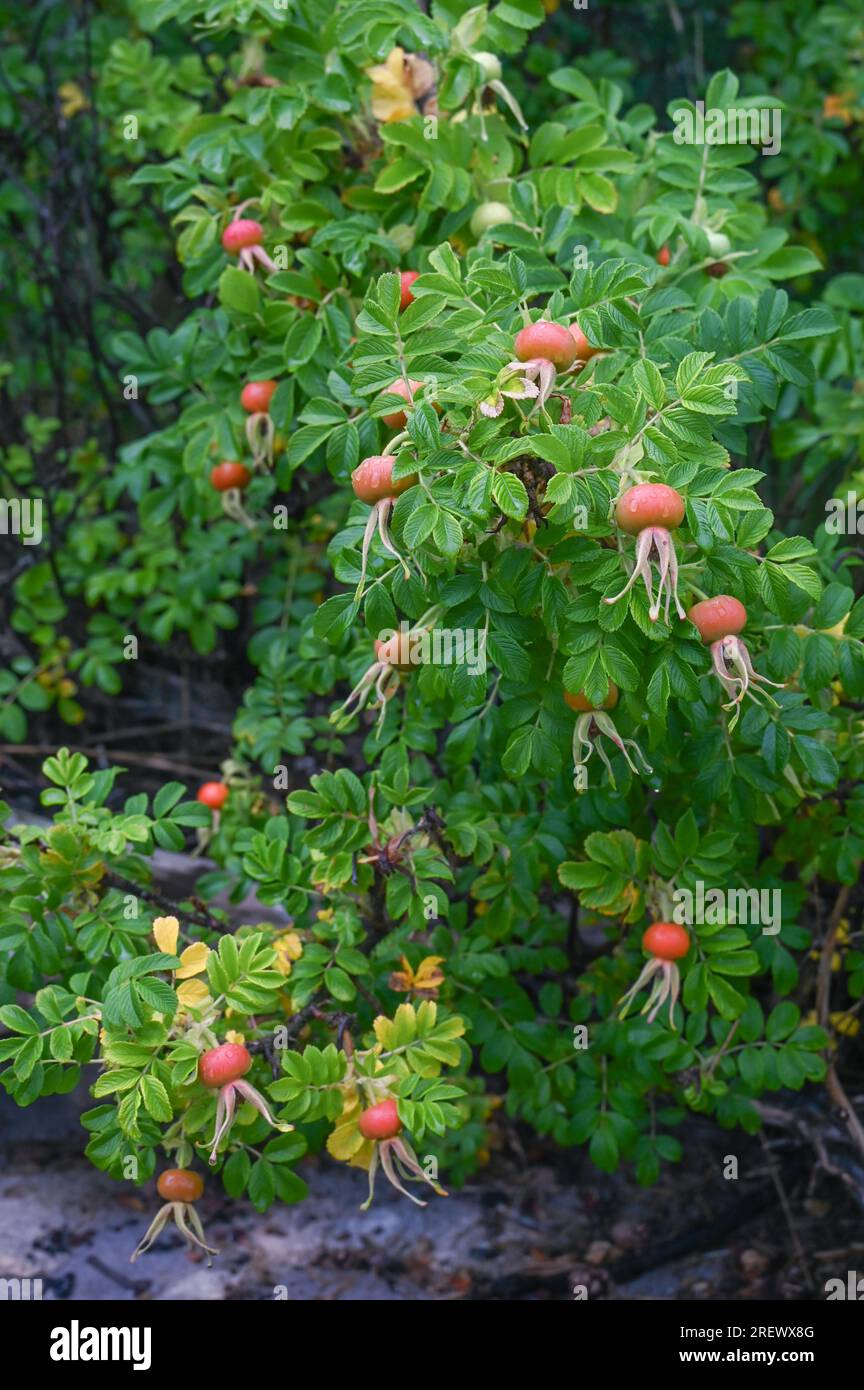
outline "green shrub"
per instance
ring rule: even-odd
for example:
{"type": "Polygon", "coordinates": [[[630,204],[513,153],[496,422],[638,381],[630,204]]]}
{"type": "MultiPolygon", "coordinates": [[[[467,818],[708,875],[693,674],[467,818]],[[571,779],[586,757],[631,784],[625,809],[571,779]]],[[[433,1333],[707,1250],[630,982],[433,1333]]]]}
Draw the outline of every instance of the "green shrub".
{"type": "MultiPolygon", "coordinates": [[[[108,472],[66,478],[56,504],[68,512],[90,498],[51,555],[17,580],[15,628],[26,651],[5,681],[7,739],[44,703],[38,673],[120,691],[132,636],[148,649],[244,657],[238,612],[253,591],[248,685],[222,775],[229,797],[216,816],[172,780],[151,801],[65,749],[45,764],[50,827],[7,825],[1,845],[0,944],[6,969],[2,1082],[22,1105],[96,1074],[88,1156],[111,1175],[145,1181],[163,1151],[182,1168],[209,1153],[222,1109],[196,1075],[200,1053],[226,1041],[249,1047],[258,1109],[246,1099],[214,1155],[227,1190],[263,1208],[306,1192],[291,1166],[310,1145],[361,1167],[401,1160],[403,1177],[458,1180],[484,1160],[494,1106],[611,1170],[626,1161],[646,1184],[682,1152],[675,1134],[691,1109],[755,1131],[761,1094],[824,1079],[833,1028],[864,983],[844,912],[864,850],[860,700],[864,690],[864,608],[842,549],[793,534],[765,503],[782,461],[803,446],[828,382],[854,410],[849,378],[860,371],[860,325],[835,286],[813,304],[795,290],[820,262],[768,220],[750,146],[678,144],[664,116],[625,104],[614,82],[559,68],[544,95],[549,118],[526,132],[516,100],[471,54],[516,54],[544,15],[536,0],[424,15],[405,0],[362,6],[315,0],[267,20],[255,5],[166,0],[131,6],[148,38],[115,44],[101,80],[107,93],[174,91],[171,122],[153,120],[148,157],[125,182],[173,225],[190,313],[172,329],[116,333],[110,351],[168,423],[124,447],[108,472]],[[618,599],[644,545],[615,521],[618,498],[645,482],[675,489],[682,515],[655,535],[652,586],[678,566],[681,609],[726,594],[746,606],[747,632],[712,654],[687,616],[652,612],[641,582],[618,599]],[[514,360],[514,336],[538,318],[579,327],[597,352],[570,367],[514,360]],[[150,878],[154,849],[181,850],[193,831],[217,865],[197,881],[198,902],[167,903],[150,878]],[[360,1112],[391,1097],[420,1154],[361,1134],[360,1112]],[[229,929],[217,893],[240,903],[251,889],[294,920],[229,929]],[[226,254],[220,239],[236,213],[259,220],[269,265],[226,254]],[[684,913],[686,955],[644,957],[644,928],[684,913]],[[843,981],[814,1008],[813,946],[839,952],[843,981]],[[248,423],[239,392],[256,380],[277,381],[267,420],[248,423]],[[393,474],[380,499],[350,480],[362,461],[384,455],[393,474]],[[54,656],[70,602],[93,611],[80,643],[54,656]],[[249,486],[218,494],[209,476],[220,461],[244,461],[249,486]],[[151,48],[163,32],[188,69],[188,85],[151,48]],[[386,388],[421,381],[403,428],[383,423],[408,404],[386,388]],[[827,945],[813,935],[813,901],[835,904],[827,945]],[[182,49],[202,17],[209,25],[206,62],[182,49]],[[421,644],[469,642],[455,662],[421,644]],[[205,70],[222,99],[200,108],[205,70]],[[420,272],[402,308],[401,270],[420,272]]],[[[729,71],[709,82],[705,106],[726,109],[744,100],[729,71]]],[[[808,472],[815,507],[837,478],[818,447],[808,472]]]]}

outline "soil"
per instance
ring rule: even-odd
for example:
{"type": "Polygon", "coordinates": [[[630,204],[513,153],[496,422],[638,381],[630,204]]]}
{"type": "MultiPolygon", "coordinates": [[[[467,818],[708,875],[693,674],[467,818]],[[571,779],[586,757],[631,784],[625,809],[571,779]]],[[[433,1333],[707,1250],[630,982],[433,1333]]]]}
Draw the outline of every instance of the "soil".
{"type": "MultiPolygon", "coordinates": [[[[222,1251],[211,1269],[170,1225],[135,1266],[128,1259],[159,1206],[153,1182],[142,1189],[112,1181],[85,1161],[79,1114],[93,1103],[84,1086],[66,1096],[49,1097],[22,1111],[0,1091],[0,1278],[42,1278],[44,1299],[173,1300],[561,1301],[581,1297],[603,1300],[805,1300],[825,1298],[825,1281],[864,1266],[864,1176],[844,1126],[821,1087],[783,1095],[766,1108],[765,1139],[727,1131],[693,1114],[678,1132],[685,1157],[649,1189],[639,1188],[628,1169],[607,1176],[594,1169],[583,1150],[562,1150],[504,1118],[497,1118],[491,1162],[463,1188],[420,1209],[381,1184],[368,1214],[358,1210],[366,1195],[366,1174],[337,1165],[325,1155],[307,1157],[300,1166],[311,1196],[298,1206],[277,1205],[261,1216],[246,1202],[229,1199],[213,1180],[197,1206],[209,1241],[222,1251]]],[[[186,896],[208,861],[158,851],[153,861],[157,888],[173,901],[186,896]]],[[[239,921],[283,916],[252,901],[238,907],[221,902],[239,921]]],[[[864,1095],[849,1096],[860,1113],[864,1095]]]]}
{"type": "Polygon", "coordinates": [[[7,1098],[0,1099],[0,1277],[42,1278],[44,1299],[111,1300],[483,1300],[558,1301],[587,1296],[593,1299],[796,1300],[824,1297],[824,1282],[864,1262],[861,1210],[841,1179],[817,1171],[804,1144],[776,1136],[767,1151],[757,1139],[723,1133],[695,1118],[682,1134],[686,1164],[666,1171],[655,1188],[641,1190],[627,1174],[599,1175],[580,1151],[555,1151],[514,1129],[488,1167],[462,1189],[421,1209],[383,1188],[369,1213],[358,1211],[366,1192],[365,1174],[336,1165],[326,1155],[310,1157],[300,1165],[311,1196],[298,1206],[277,1205],[264,1215],[224,1195],[213,1181],[198,1206],[208,1239],[222,1252],[209,1270],[171,1225],[134,1267],[128,1259],[157,1208],[156,1191],[124,1186],[99,1173],[81,1155],[80,1111],[92,1104],[85,1089],[20,1110],[7,1098]],[[731,1155],[738,1159],[739,1178],[723,1178],[731,1155]]]}

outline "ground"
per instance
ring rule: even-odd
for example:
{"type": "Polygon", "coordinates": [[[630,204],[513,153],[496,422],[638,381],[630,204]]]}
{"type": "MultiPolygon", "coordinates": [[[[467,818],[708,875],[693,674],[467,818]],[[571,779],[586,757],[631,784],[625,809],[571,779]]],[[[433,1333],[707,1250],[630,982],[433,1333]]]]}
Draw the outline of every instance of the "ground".
{"type": "MultiPolygon", "coordinates": [[[[599,1299],[808,1299],[824,1297],[825,1281],[864,1266],[864,1174],[852,1155],[845,1128],[820,1087],[782,1095],[782,1106],[771,1106],[766,1139],[718,1129],[715,1122],[692,1115],[678,1133],[685,1158],[664,1171],[656,1188],[640,1189],[627,1168],[612,1176],[597,1172],[583,1150],[561,1150],[517,1124],[496,1118],[496,1144],[490,1164],[445,1200],[433,1197],[422,1211],[380,1182],[371,1211],[358,1210],[367,1193],[366,1174],[337,1164],[325,1154],[304,1159],[299,1170],[311,1189],[309,1199],[293,1208],[279,1204],[261,1216],[247,1202],[230,1200],[213,1180],[198,1206],[210,1242],[222,1251],[210,1271],[171,1226],[135,1266],[128,1259],[159,1206],[152,1182],[140,1189],[113,1181],[87,1163],[79,1115],[94,1104],[83,1086],[68,1096],[47,1098],[22,1111],[0,1091],[0,1278],[42,1278],[45,1298],[112,1299],[467,1300],[571,1300],[580,1290],[599,1299]],[[738,1160],[738,1178],[724,1177],[730,1155],[738,1160]]],[[[158,889],[174,902],[186,896],[208,861],[158,851],[152,861],[158,889]]],[[[285,915],[253,902],[233,906],[217,899],[239,921],[285,915]]],[[[16,818],[40,819],[29,810],[16,818]]],[[[860,1111],[864,1096],[851,1096],[860,1111]]]]}
{"type": "Polygon", "coordinates": [[[135,1266],[128,1259],[158,1206],[152,1183],[141,1189],[124,1186],[95,1171],[84,1158],[78,1113],[92,1103],[84,1089],[21,1111],[5,1097],[0,1101],[0,1277],[42,1277],[44,1298],[100,1301],[121,1299],[346,1301],[571,1300],[582,1287],[592,1299],[805,1299],[824,1296],[824,1282],[864,1263],[859,1212],[839,1179],[816,1173],[806,1146],[780,1136],[767,1154],[759,1140],[724,1134],[695,1118],[685,1135],[685,1164],[666,1171],[656,1189],[639,1189],[627,1174],[600,1175],[581,1151],[560,1152],[517,1130],[485,1170],[466,1187],[421,1209],[382,1188],[370,1212],[358,1210],[366,1193],[365,1174],[337,1165],[325,1155],[305,1160],[301,1167],[311,1198],[293,1208],[280,1205],[259,1216],[246,1201],[230,1201],[212,1181],[199,1206],[207,1235],[222,1252],[209,1271],[205,1259],[189,1253],[173,1226],[135,1266]],[[731,1152],[739,1157],[739,1180],[723,1179],[724,1157],[731,1152]]]}

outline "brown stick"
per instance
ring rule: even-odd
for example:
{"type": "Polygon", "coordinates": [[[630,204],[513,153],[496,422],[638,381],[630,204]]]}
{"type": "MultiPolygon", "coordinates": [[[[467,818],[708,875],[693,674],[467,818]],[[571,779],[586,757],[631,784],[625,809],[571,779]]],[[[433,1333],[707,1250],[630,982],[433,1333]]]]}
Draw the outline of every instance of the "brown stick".
{"type": "Polygon", "coordinates": [[[231,926],[221,922],[204,907],[198,912],[181,909],[169,899],[155,889],[144,886],[126,878],[110,870],[106,870],[101,881],[105,885],[134,896],[140,897],[160,908],[169,915],[184,919],[184,923],[191,922],[222,934],[231,934],[233,930],[231,926]]]}
{"type": "Polygon", "coordinates": [[[189,730],[204,731],[227,737],[231,734],[231,725],[220,725],[201,720],[182,719],[160,724],[145,724],[101,733],[93,736],[93,747],[96,752],[103,743],[112,742],[119,738],[144,737],[160,737],[165,734],[189,730]]]}
{"type": "Polygon", "coordinates": [[[143,1293],[150,1288],[151,1280],[133,1279],[111,1268],[95,1255],[91,1255],[87,1257],[89,1264],[121,1287],[129,1290],[137,1294],[143,1293]]]}
{"type": "MultiPolygon", "coordinates": [[[[124,750],[115,750],[108,761],[115,763],[130,763],[172,773],[181,773],[198,778],[205,778],[212,774],[212,768],[204,769],[179,763],[174,760],[151,755],[138,754],[124,750]]],[[[58,748],[53,744],[0,744],[0,763],[5,756],[14,754],[35,756],[54,755],[58,748]]],[[[83,746],[65,745],[72,752],[80,752],[91,759],[103,756],[98,746],[83,746]]]]}
{"type": "MultiPolygon", "coordinates": [[[[820,959],[817,986],[817,1014],[821,1026],[827,1030],[829,1022],[832,963],[841,920],[852,890],[845,884],[839,892],[832,911],[820,959]]],[[[827,1091],[860,1155],[864,1159],[864,1129],[846,1093],[838,1074],[830,1052],[826,1057],[828,1068],[825,1083],[827,1091]]]]}
{"type": "Polygon", "coordinates": [[[794,1219],[786,1191],[769,1145],[763,1132],[760,1131],[759,1138],[766,1159],[766,1163],[781,1206],[790,1236],[795,1256],[801,1268],[807,1283],[811,1289],[815,1287],[811,1270],[794,1219]]]}

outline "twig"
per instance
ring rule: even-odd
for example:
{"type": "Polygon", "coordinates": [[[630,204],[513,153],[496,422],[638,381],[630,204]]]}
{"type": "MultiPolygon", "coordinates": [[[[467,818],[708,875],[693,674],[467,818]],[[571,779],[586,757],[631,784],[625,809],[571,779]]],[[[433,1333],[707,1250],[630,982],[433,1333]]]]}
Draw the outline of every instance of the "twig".
{"type": "Polygon", "coordinates": [[[798,1233],[783,1183],[764,1133],[760,1131],[759,1138],[765,1156],[768,1169],[782,1208],[796,1257],[808,1286],[812,1289],[815,1287],[809,1263],[798,1233]]]}
{"type": "MultiPolygon", "coordinates": [[[[845,884],[839,892],[832,911],[820,958],[817,986],[817,1014],[821,1026],[827,1030],[830,1017],[830,999],[832,964],[840,923],[852,890],[845,884]]],[[[833,1057],[828,1053],[827,1059],[826,1089],[860,1155],[864,1160],[864,1129],[847,1095],[837,1072],[833,1057]]]]}
{"type": "Polygon", "coordinates": [[[384,1012],[384,1007],[376,997],[373,992],[369,990],[354,976],[353,982],[358,992],[372,1007],[379,1014],[384,1012]]]}
{"type": "Polygon", "coordinates": [[[845,1171],[829,1154],[825,1139],[818,1126],[809,1124],[804,1117],[777,1106],[754,1100],[753,1104],[765,1124],[797,1132],[815,1151],[821,1168],[827,1173],[841,1180],[849,1189],[859,1206],[864,1207],[864,1189],[852,1173],[845,1171]]]}
{"type": "Polygon", "coordinates": [[[122,1288],[128,1289],[137,1295],[146,1292],[150,1287],[152,1281],[131,1278],[111,1268],[95,1255],[89,1255],[87,1259],[89,1264],[122,1288]]]}
{"type": "MultiPolygon", "coordinates": [[[[212,769],[203,769],[153,755],[138,754],[124,750],[114,750],[111,758],[107,760],[113,763],[130,763],[172,773],[178,772],[197,778],[205,778],[212,773],[212,769]]],[[[35,756],[52,755],[56,753],[56,744],[0,744],[0,761],[4,754],[14,754],[35,756]]],[[[101,755],[98,746],[67,745],[71,752],[80,752],[92,759],[101,755]]]]}
{"type": "Polygon", "coordinates": [[[816,1004],[817,1017],[821,1026],[827,1029],[829,1023],[832,964],[840,922],[847,905],[850,894],[849,885],[844,885],[838,894],[829,920],[827,932],[823,943],[818,970],[816,1004]]]}
{"type": "Polygon", "coordinates": [[[161,736],[167,733],[183,732],[190,729],[209,732],[226,737],[231,736],[231,725],[211,723],[204,719],[191,717],[160,724],[144,724],[93,735],[93,751],[98,753],[102,744],[110,742],[118,738],[161,736]]]}
{"type": "Polygon", "coordinates": [[[230,926],[221,922],[203,906],[200,912],[183,910],[157,890],[140,885],[113,871],[105,871],[101,881],[109,886],[143,898],[159,907],[169,915],[183,918],[185,922],[190,922],[221,934],[230,934],[232,930],[230,926]]]}

